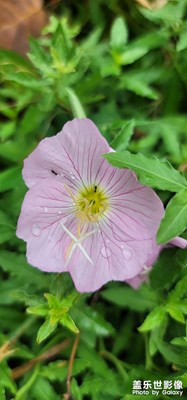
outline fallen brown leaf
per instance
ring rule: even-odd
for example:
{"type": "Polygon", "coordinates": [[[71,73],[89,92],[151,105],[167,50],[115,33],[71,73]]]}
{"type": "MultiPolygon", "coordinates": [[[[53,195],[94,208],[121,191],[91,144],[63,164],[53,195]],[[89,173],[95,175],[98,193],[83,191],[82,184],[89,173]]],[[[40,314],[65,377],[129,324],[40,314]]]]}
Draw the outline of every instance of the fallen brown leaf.
{"type": "Polygon", "coordinates": [[[152,1],[144,0],[134,0],[138,3],[143,7],[151,10],[162,8],[163,6],[167,4],[168,0],[155,0],[151,2],[152,1]]]}
{"type": "Polygon", "coordinates": [[[47,21],[47,15],[42,8],[43,2],[42,0],[0,0],[0,47],[16,51],[22,54],[26,53],[28,49],[28,39],[30,35],[37,37],[40,35],[42,29],[45,25],[47,21]]]}

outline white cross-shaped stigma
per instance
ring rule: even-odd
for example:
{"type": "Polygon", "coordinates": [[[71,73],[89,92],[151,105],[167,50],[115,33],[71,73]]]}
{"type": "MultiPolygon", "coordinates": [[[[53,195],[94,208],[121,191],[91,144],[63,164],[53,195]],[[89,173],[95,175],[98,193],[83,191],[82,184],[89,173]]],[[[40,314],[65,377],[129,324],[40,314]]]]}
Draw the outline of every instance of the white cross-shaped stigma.
{"type": "Polygon", "coordinates": [[[80,250],[85,256],[90,263],[93,264],[93,262],[85,250],[81,243],[81,241],[82,241],[93,234],[94,233],[98,231],[96,230],[94,230],[84,235],[79,238],[78,238],[72,234],[66,226],[60,220],[60,224],[66,233],[70,236],[74,243],[71,249],[67,259],[66,261],[66,265],[67,265],[71,258],[74,251],[77,246],[80,250]]]}

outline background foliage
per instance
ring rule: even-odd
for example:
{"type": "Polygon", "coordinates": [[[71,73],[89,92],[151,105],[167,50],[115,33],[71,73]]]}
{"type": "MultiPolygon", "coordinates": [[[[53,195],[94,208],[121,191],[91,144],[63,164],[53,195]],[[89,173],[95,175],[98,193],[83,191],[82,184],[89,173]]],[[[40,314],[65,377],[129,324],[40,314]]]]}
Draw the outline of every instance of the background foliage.
{"type": "MultiPolygon", "coordinates": [[[[28,58],[10,50],[0,49],[1,76],[0,183],[0,261],[1,273],[0,308],[1,331],[0,338],[0,400],[60,400],[67,391],[68,366],[74,342],[78,347],[73,365],[71,387],[72,399],[83,400],[130,400],[137,397],[132,396],[132,380],[182,380],[184,388],[187,387],[187,250],[167,249],[163,251],[151,272],[149,282],[136,291],[122,283],[110,283],[95,294],[78,296],[68,275],[45,274],[28,265],[25,256],[25,244],[15,236],[16,223],[26,189],[21,174],[23,160],[36,146],[43,137],[56,134],[69,119],[86,115],[92,119],[117,153],[106,158],[114,165],[133,169],[138,175],[141,182],[155,188],[166,206],[166,213],[158,233],[158,243],[164,243],[176,235],[185,233],[187,222],[187,186],[185,177],[187,162],[187,118],[186,114],[187,70],[187,0],[170,0],[165,6],[145,8],[130,0],[100,0],[79,2],[72,0],[56,4],[40,39],[30,38],[28,58]]],[[[158,399],[166,399],[171,397],[161,395],[158,399]]]]}

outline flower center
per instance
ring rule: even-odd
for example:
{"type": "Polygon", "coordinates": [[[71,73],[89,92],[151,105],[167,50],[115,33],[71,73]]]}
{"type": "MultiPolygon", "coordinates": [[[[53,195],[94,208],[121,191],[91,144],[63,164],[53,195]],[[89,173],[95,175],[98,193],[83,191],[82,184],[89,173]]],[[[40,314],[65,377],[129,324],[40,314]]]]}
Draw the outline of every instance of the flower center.
{"type": "Polygon", "coordinates": [[[108,199],[106,195],[102,189],[97,186],[91,186],[87,188],[84,188],[79,194],[77,200],[77,217],[82,221],[86,221],[96,222],[100,218],[107,208],[108,206],[108,199]]]}

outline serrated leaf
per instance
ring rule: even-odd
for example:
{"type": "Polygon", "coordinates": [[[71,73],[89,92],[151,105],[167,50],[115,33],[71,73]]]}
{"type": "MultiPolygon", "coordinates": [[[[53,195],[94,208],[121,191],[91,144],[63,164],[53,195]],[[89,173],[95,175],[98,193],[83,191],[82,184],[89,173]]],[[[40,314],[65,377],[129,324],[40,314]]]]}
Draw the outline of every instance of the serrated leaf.
{"type": "Polygon", "coordinates": [[[112,49],[122,49],[126,43],[128,38],[128,31],[127,26],[123,18],[121,17],[117,17],[114,21],[112,25],[111,32],[110,41],[110,45],[112,49]]]}
{"type": "Polygon", "coordinates": [[[157,235],[157,238],[158,244],[165,243],[167,242],[176,236],[182,233],[187,227],[187,189],[183,190],[182,190],[173,197],[167,205],[164,217],[161,222],[157,235]]]}
{"type": "Polygon", "coordinates": [[[47,74],[50,72],[49,61],[50,61],[48,53],[40,46],[37,40],[32,37],[31,37],[29,41],[30,48],[30,52],[28,54],[29,59],[30,59],[34,66],[45,74],[47,74]]]}
{"type": "Polygon", "coordinates": [[[165,315],[165,311],[162,306],[159,306],[157,307],[149,313],[143,323],[138,329],[141,332],[146,332],[151,330],[159,326],[163,319],[165,315]]]}
{"type": "Polygon", "coordinates": [[[127,151],[117,153],[108,153],[103,156],[113,165],[120,168],[128,168],[132,170],[137,174],[139,179],[141,183],[161,190],[167,190],[173,192],[177,192],[183,189],[187,188],[187,181],[183,175],[178,171],[173,168],[169,163],[170,162],[162,161],[156,158],[149,158],[141,154],[133,154],[127,151]]]}
{"type": "Polygon", "coordinates": [[[165,29],[161,29],[163,30],[151,32],[140,37],[139,37],[129,44],[126,49],[121,55],[120,53],[119,63],[123,65],[127,65],[132,63],[134,62],[145,55],[151,50],[160,46],[161,45],[163,46],[167,41],[169,35],[167,31],[165,29]]]}
{"type": "Polygon", "coordinates": [[[157,91],[152,88],[152,87],[142,80],[135,76],[128,76],[128,73],[127,76],[123,78],[123,87],[131,91],[140,96],[149,98],[153,100],[154,100],[158,99],[158,95],[157,91]]]}
{"type": "Polygon", "coordinates": [[[37,342],[40,343],[48,337],[56,328],[57,324],[53,324],[53,326],[50,321],[50,318],[46,319],[45,321],[40,328],[37,335],[37,342]]]}
{"type": "Polygon", "coordinates": [[[19,301],[26,303],[24,304],[31,307],[39,306],[38,305],[39,301],[39,297],[37,295],[33,294],[29,294],[22,290],[15,290],[13,291],[12,292],[12,297],[19,301]]]}
{"type": "Polygon", "coordinates": [[[25,72],[19,72],[17,73],[10,73],[6,75],[6,79],[17,83],[23,86],[23,87],[30,88],[34,90],[41,91],[41,90],[46,91],[47,83],[48,85],[47,79],[43,80],[35,78],[33,75],[25,72]]]}
{"type": "Polygon", "coordinates": [[[128,145],[131,138],[132,137],[135,125],[135,121],[133,120],[131,120],[123,126],[118,135],[114,138],[110,144],[111,148],[116,149],[114,150],[120,151],[125,150],[128,145]]]}

